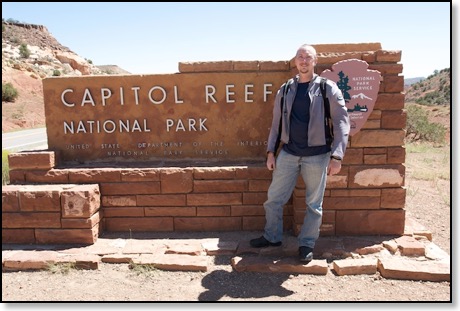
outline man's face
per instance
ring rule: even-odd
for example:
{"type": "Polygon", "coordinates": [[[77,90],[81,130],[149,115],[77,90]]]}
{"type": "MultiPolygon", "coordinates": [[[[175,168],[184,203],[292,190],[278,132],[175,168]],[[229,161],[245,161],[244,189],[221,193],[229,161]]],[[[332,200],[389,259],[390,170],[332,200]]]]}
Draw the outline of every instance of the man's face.
{"type": "Polygon", "coordinates": [[[314,70],[314,66],[316,65],[316,58],[313,52],[307,49],[299,49],[297,53],[295,59],[295,63],[299,73],[304,74],[313,74],[314,70]]]}

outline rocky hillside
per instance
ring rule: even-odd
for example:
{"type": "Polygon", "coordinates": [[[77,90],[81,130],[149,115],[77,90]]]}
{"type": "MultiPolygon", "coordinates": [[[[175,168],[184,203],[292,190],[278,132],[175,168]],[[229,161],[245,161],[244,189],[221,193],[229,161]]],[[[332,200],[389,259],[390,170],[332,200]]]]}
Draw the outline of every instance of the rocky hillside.
{"type": "Polygon", "coordinates": [[[7,67],[29,72],[31,76],[34,76],[42,78],[54,75],[81,75],[102,74],[101,70],[89,61],[77,55],[67,47],[63,46],[50,34],[45,26],[19,23],[14,23],[2,22],[2,68],[7,67]],[[21,45],[26,45],[29,54],[26,58],[21,52],[21,45]]]}
{"type": "Polygon", "coordinates": [[[10,83],[18,92],[18,96],[14,102],[2,102],[2,132],[23,128],[30,128],[45,125],[42,83],[42,79],[51,76],[75,76],[101,74],[130,74],[114,65],[97,67],[90,61],[79,56],[70,49],[60,44],[50,33],[45,26],[2,21],[2,84],[10,83]]]}
{"type": "Polygon", "coordinates": [[[434,72],[434,73],[425,79],[411,85],[406,88],[406,102],[414,102],[423,105],[451,105],[451,72],[450,67],[442,70],[434,72]]]}

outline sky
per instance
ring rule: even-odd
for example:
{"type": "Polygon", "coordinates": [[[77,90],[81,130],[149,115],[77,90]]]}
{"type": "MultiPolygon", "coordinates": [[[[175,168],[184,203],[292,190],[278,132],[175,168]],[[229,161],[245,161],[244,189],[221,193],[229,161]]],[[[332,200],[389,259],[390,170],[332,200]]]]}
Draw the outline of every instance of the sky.
{"type": "Polygon", "coordinates": [[[380,42],[383,50],[401,50],[404,78],[427,77],[435,71],[451,67],[451,2],[416,3],[402,2],[329,2],[307,3],[282,2],[261,4],[252,2],[194,3],[130,3],[66,2],[62,3],[32,2],[27,3],[13,2],[2,2],[2,16],[4,20],[12,19],[26,23],[44,25],[54,38],[80,56],[90,60],[96,65],[116,65],[133,74],[157,74],[178,72],[178,62],[241,60],[267,60],[278,61],[291,59],[299,46],[305,43],[314,44],[331,44],[380,42]]]}

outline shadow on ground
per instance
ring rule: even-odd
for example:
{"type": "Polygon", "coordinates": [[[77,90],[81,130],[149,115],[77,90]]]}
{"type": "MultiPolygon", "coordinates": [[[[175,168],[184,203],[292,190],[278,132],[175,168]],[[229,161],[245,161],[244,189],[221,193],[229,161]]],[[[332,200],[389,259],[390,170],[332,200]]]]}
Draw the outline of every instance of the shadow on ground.
{"type": "Polygon", "coordinates": [[[243,272],[216,270],[205,276],[202,281],[202,286],[208,290],[199,295],[199,301],[216,301],[220,300],[224,297],[239,298],[259,298],[270,297],[270,300],[276,300],[276,297],[287,297],[295,292],[285,289],[282,285],[289,277],[289,273],[278,273],[274,274],[250,272],[243,272]]]}

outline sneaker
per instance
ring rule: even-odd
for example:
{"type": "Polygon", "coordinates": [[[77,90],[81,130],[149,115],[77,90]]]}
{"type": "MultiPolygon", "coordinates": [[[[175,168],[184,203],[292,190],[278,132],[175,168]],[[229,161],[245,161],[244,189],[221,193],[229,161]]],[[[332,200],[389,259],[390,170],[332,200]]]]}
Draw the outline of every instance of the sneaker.
{"type": "Polygon", "coordinates": [[[268,241],[264,236],[260,236],[262,237],[250,240],[250,244],[252,247],[259,248],[271,246],[279,246],[283,243],[281,241],[273,243],[268,241]]]}
{"type": "Polygon", "coordinates": [[[301,262],[309,263],[310,262],[313,260],[313,249],[309,247],[304,246],[300,246],[299,249],[299,258],[301,262]]]}

